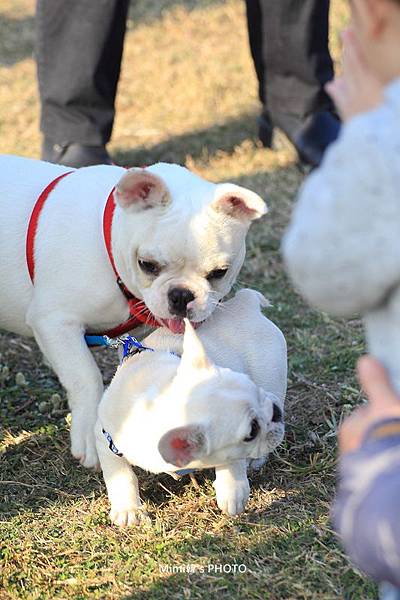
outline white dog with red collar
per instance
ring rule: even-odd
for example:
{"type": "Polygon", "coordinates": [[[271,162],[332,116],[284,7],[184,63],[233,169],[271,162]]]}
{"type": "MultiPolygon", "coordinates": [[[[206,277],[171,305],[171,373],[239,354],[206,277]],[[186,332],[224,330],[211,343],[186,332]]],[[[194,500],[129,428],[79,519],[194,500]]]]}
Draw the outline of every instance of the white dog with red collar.
{"type": "Polygon", "coordinates": [[[187,316],[195,326],[208,318],[220,300],[230,289],[241,267],[245,253],[245,238],[250,222],[266,213],[266,206],[258,195],[233,184],[213,184],[176,165],[160,163],[147,168],[126,170],[116,166],[98,166],[72,170],[65,167],[13,156],[1,156],[0,164],[0,327],[6,330],[34,337],[67,391],[72,414],[71,439],[72,454],[88,467],[96,466],[98,461],[93,430],[103,386],[101,374],[84,340],[84,332],[116,334],[146,323],[152,325],[163,324],[176,334],[183,330],[183,318],[187,316]]]}
{"type": "Polygon", "coordinates": [[[119,368],[101,401],[96,429],[97,448],[111,506],[110,520],[119,526],[131,525],[146,517],[139,494],[138,479],[130,466],[135,465],[154,473],[177,472],[181,469],[196,469],[215,468],[216,478],[214,484],[218,505],[223,512],[232,515],[240,513],[245,507],[250,492],[247,476],[247,460],[266,457],[282,440],[284,431],[283,412],[287,378],[286,344],[283,334],[259,309],[267,304],[259,292],[246,289],[238,292],[235,297],[221,304],[203,325],[196,332],[189,324],[183,337],[171,334],[166,328],[159,329],[146,338],[145,345],[153,349],[127,358],[119,368]]]}

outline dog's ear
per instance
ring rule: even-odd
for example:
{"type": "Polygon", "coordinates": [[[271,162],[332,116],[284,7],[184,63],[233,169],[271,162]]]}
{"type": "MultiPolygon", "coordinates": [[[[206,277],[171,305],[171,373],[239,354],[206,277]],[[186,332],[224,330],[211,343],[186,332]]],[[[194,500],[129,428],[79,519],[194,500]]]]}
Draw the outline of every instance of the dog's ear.
{"type": "Polygon", "coordinates": [[[170,200],[170,194],[163,180],[145,169],[133,169],[128,171],[119,181],[114,192],[114,197],[116,201],[124,210],[137,211],[153,208],[162,205],[167,205],[170,200]]]}
{"type": "Polygon", "coordinates": [[[211,368],[212,364],[207,356],[203,345],[195,330],[188,319],[184,319],[185,325],[185,329],[183,341],[183,350],[180,365],[179,363],[178,372],[187,373],[188,370],[197,369],[195,370],[211,368]]]}
{"type": "Polygon", "coordinates": [[[178,467],[184,467],[191,462],[207,454],[207,439],[204,427],[199,425],[190,425],[172,429],[162,436],[158,444],[158,449],[162,457],[166,462],[178,467]]]}
{"type": "Polygon", "coordinates": [[[244,222],[248,222],[259,218],[268,212],[267,206],[263,199],[257,194],[243,187],[232,184],[220,184],[217,188],[215,197],[212,204],[212,208],[218,212],[222,212],[232,217],[244,222]]]}

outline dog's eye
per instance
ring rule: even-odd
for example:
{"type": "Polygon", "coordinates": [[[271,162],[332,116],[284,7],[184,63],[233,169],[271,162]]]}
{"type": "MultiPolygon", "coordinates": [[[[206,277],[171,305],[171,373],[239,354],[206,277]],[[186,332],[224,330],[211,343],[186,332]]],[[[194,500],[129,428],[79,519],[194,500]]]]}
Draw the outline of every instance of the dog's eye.
{"type": "Polygon", "coordinates": [[[152,261],[142,260],[138,259],[138,264],[141,270],[145,273],[151,275],[158,275],[161,269],[159,265],[156,263],[152,261]]]}
{"type": "Polygon", "coordinates": [[[249,436],[244,439],[245,442],[249,442],[254,440],[257,436],[260,430],[260,426],[257,419],[253,419],[251,423],[251,430],[249,436]]]}
{"type": "Polygon", "coordinates": [[[224,277],[228,270],[228,268],[222,268],[220,269],[215,269],[209,273],[206,277],[207,280],[209,281],[213,279],[221,279],[224,277]]]}

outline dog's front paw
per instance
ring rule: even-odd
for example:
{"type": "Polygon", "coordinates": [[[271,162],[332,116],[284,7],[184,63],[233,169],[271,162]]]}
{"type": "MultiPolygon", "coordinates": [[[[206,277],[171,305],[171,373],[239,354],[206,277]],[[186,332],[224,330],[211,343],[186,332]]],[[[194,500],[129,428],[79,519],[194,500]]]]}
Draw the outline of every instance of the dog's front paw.
{"type": "Polygon", "coordinates": [[[96,446],[94,430],[94,424],[93,419],[81,416],[78,419],[74,414],[72,417],[70,437],[71,435],[71,453],[84,467],[99,470],[99,461],[96,446]]]}
{"type": "Polygon", "coordinates": [[[138,506],[137,505],[133,505],[129,507],[113,507],[112,505],[109,515],[111,522],[119,527],[128,527],[141,525],[148,526],[151,524],[151,520],[148,514],[142,505],[138,506]]]}
{"type": "Polygon", "coordinates": [[[233,482],[228,485],[217,480],[213,483],[216,493],[217,504],[221,511],[226,514],[232,516],[239,514],[244,510],[250,494],[250,487],[247,479],[233,482]]]}

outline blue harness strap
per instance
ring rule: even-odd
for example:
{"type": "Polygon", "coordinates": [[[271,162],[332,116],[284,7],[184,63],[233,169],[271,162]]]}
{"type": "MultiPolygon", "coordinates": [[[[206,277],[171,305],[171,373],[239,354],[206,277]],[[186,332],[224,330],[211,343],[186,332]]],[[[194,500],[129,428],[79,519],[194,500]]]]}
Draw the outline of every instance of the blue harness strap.
{"type": "Polygon", "coordinates": [[[102,432],[106,439],[109,445],[109,449],[117,456],[122,458],[123,454],[119,452],[119,451],[113,442],[111,435],[102,428],[102,432]]]}
{"type": "Polygon", "coordinates": [[[106,336],[94,335],[85,335],[85,340],[87,345],[91,347],[98,346],[109,346],[108,340],[110,340],[111,339],[106,336]]]}
{"type": "Polygon", "coordinates": [[[134,337],[130,335],[114,338],[110,338],[107,336],[89,335],[85,335],[85,341],[89,347],[100,346],[111,347],[117,349],[122,345],[123,351],[122,363],[126,358],[146,350],[154,352],[154,349],[145,346],[134,337]]]}

